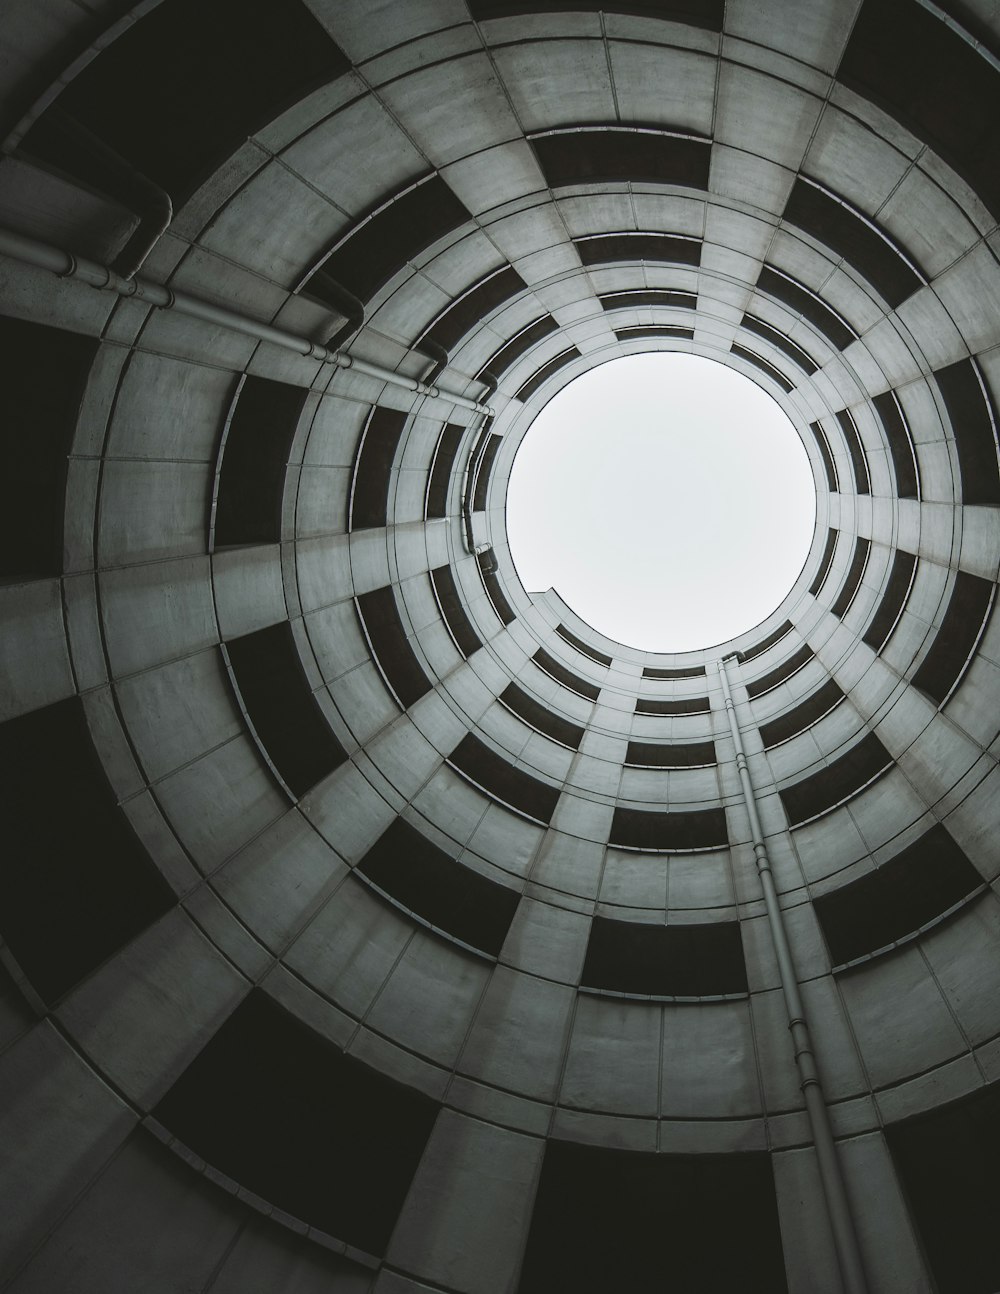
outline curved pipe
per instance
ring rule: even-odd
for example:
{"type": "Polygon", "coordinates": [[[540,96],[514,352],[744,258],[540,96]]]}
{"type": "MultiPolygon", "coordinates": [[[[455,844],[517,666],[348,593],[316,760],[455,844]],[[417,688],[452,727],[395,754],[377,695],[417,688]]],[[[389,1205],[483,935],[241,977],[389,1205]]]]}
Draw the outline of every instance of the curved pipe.
{"type": "Polygon", "coordinates": [[[155,308],[172,310],[275,345],[316,361],[359,372],[398,387],[435,399],[441,399],[485,416],[492,416],[493,410],[487,405],[441,387],[432,386],[340,351],[332,351],[308,338],[251,318],[233,310],[143,278],[126,278],[109,267],[0,227],[0,253],[63,278],[74,279],[101,290],[111,291],[122,297],[137,299],[155,308]]]}
{"type": "Polygon", "coordinates": [[[365,320],[364,305],[355,295],[344,288],[331,277],[324,275],[324,291],[327,298],[331,298],[344,316],[346,322],[326,340],[328,348],[335,349],[347,343],[364,324],[365,320]]]}
{"type": "MultiPolygon", "coordinates": [[[[50,144],[55,146],[57,157],[61,154],[69,167],[68,177],[78,184],[81,176],[73,170],[72,158],[82,159],[84,166],[82,173],[139,217],[139,224],[112,263],[111,268],[129,280],[136,275],[173,220],[173,208],[170,195],[86,126],[56,105],[51,106],[35,130],[43,125],[50,144]]],[[[21,147],[12,154],[34,166],[46,165],[32,154],[21,147]]]]}
{"type": "Polygon", "coordinates": [[[430,340],[425,339],[418,342],[415,348],[426,356],[432,361],[424,375],[424,380],[433,382],[439,374],[445,370],[449,362],[449,354],[444,348],[430,340]]]}
{"type": "Polygon", "coordinates": [[[147,185],[148,202],[140,216],[140,224],[114,261],[113,268],[127,279],[133,278],[142,267],[155,246],[171,224],[173,216],[172,202],[168,194],[136,171],[136,180],[147,185]]]}

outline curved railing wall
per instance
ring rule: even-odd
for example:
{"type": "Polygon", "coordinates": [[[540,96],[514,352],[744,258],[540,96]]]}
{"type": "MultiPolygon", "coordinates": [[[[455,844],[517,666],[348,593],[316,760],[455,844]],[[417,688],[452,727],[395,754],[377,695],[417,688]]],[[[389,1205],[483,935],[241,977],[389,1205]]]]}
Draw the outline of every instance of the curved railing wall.
{"type": "Polygon", "coordinates": [[[492,407],[490,422],[450,402],[4,259],[6,664],[3,1053],[12,1153],[5,1266],[12,1290],[169,1288],[496,1291],[643,1287],[657,1272],[683,1288],[841,1289],[716,664],[727,654],[737,714],[871,1290],[965,1290],[1000,1283],[989,1217],[997,1126],[996,818],[998,469],[996,182],[988,148],[1000,81],[989,20],[908,0],[813,5],[795,21],[767,6],[425,5],[301,4],[163,3],[112,15],[14,15],[3,83],[3,222],[21,233],[109,265],[143,240],[150,187],[169,195],[176,215],[140,271],[142,276],[492,407]],[[504,493],[517,446],[544,400],[595,363],[649,349],[677,349],[723,361],[765,386],[799,429],[817,480],[817,531],[801,577],[774,615],[744,636],[706,652],[654,657],[602,638],[558,599],[521,588],[504,537],[504,493]]]}

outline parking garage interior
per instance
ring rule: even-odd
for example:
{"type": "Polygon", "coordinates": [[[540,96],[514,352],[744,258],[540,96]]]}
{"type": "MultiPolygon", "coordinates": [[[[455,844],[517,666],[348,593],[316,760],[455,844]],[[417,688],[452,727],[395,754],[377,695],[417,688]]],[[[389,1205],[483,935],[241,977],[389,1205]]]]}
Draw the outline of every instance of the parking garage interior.
{"type": "Polygon", "coordinates": [[[991,0],[289,0],[12,0],[0,19],[0,285],[2,496],[0,1083],[4,1146],[2,1288],[17,1293],[549,1294],[561,1290],[992,1294],[1000,1287],[1000,905],[1000,619],[994,613],[1000,552],[1000,167],[1000,16],[991,0]],[[684,653],[647,653],[600,634],[551,590],[526,592],[509,555],[504,504],[514,456],[538,412],[573,379],[616,357],[678,351],[723,363],[771,394],[799,432],[816,483],[816,525],[802,574],[770,616],[731,641],[684,653]]]}

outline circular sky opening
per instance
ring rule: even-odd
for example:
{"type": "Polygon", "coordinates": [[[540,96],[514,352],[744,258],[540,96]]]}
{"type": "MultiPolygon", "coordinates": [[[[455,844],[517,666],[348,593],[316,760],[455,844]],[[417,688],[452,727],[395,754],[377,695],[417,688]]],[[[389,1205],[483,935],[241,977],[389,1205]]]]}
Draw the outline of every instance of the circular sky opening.
{"type": "Polygon", "coordinates": [[[763,621],[782,601],[801,571],[812,539],[816,506],[815,486],[804,446],[784,411],[757,384],[718,362],[681,353],[642,354],[611,361],[576,379],[550,400],[533,422],[516,453],[508,488],[506,514],[510,551],[525,589],[537,592],[553,587],[583,620],[612,639],[645,651],[677,652],[707,647],[727,640],[763,621]]]}

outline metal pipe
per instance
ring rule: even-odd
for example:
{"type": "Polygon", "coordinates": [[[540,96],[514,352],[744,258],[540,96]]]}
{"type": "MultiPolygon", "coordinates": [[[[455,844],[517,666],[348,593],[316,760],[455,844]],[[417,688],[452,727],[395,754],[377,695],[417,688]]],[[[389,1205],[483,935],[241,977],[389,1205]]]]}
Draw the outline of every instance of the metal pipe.
{"type": "Polygon", "coordinates": [[[795,1058],[815,1148],[831,1230],[845,1294],[867,1294],[867,1281],[816,1061],[794,961],[788,941],[783,914],[778,898],[738,721],[732,698],[725,657],[717,665],[730,729],[734,744],[742,794],[749,820],[755,860],[761,883],[768,923],[776,957],[795,1058]]]}
{"type": "Polygon", "coordinates": [[[478,551],[474,542],[472,506],[472,495],[476,471],[487,441],[485,433],[491,415],[488,411],[482,418],[471,439],[469,453],[463,475],[461,490],[461,502],[463,521],[463,544],[467,553],[474,554],[478,551]]]}
{"type": "Polygon", "coordinates": [[[440,398],[460,407],[488,416],[494,412],[491,407],[441,387],[431,386],[341,351],[332,351],[308,338],[268,324],[194,296],[139,277],[126,278],[108,267],[4,228],[0,227],[0,253],[63,278],[73,279],[127,298],[133,298],[158,309],[172,310],[269,343],[316,361],[355,371],[388,383],[434,399],[440,398]]]}
{"type": "Polygon", "coordinates": [[[76,183],[91,182],[135,212],[140,222],[110,267],[125,278],[132,278],[138,272],[172,221],[173,209],[170,195],[116,151],[87,126],[61,109],[57,103],[50,106],[32,133],[33,147],[37,147],[35,136],[39,130],[43,130],[42,157],[36,157],[20,148],[11,155],[36,167],[46,168],[53,151],[60,171],[76,183]],[[82,162],[82,169],[73,162],[82,162]]]}
{"type": "MultiPolygon", "coordinates": [[[[483,417],[472,440],[461,491],[464,530],[463,541],[466,552],[475,556],[490,545],[475,546],[472,505],[472,492],[474,480],[474,473],[485,449],[487,440],[484,434],[490,423],[493,413],[487,413],[483,417]],[[480,453],[476,455],[476,446],[480,445],[480,453]],[[475,455],[476,463],[472,463],[475,455]]],[[[497,389],[499,382],[487,371],[477,379],[485,386],[485,398],[490,399],[497,389]]]]}
{"type": "Polygon", "coordinates": [[[136,275],[171,224],[173,217],[173,207],[169,195],[137,172],[137,182],[148,182],[148,201],[140,212],[140,225],[116,257],[114,268],[125,277],[130,279],[136,275]]]}
{"type": "MultiPolygon", "coordinates": [[[[334,305],[344,317],[345,323],[326,339],[325,345],[329,348],[336,349],[347,342],[365,323],[365,312],[363,302],[320,268],[313,274],[308,275],[301,286],[322,284],[322,299],[334,305]]],[[[311,289],[316,292],[316,286],[311,289]]]]}

